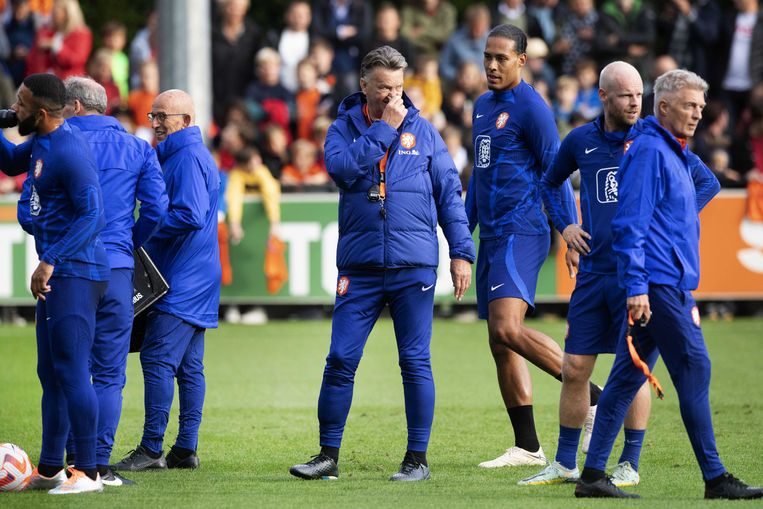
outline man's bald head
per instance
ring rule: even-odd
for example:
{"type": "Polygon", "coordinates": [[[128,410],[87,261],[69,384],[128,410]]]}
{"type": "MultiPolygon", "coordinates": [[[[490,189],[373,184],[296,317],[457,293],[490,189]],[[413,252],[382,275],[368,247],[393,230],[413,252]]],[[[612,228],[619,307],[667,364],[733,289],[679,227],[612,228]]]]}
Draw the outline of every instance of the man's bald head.
{"type": "Polygon", "coordinates": [[[180,130],[194,125],[195,121],[195,110],[192,98],[187,92],[176,89],[170,89],[158,95],[153,102],[151,115],[152,117],[151,123],[158,141],[163,141],[171,134],[180,130]]]}
{"type": "Polygon", "coordinates": [[[622,61],[616,61],[605,66],[600,73],[599,88],[599,96],[603,104],[605,125],[606,131],[627,131],[636,123],[640,116],[643,92],[643,82],[637,70],[631,65],[622,61]]]}

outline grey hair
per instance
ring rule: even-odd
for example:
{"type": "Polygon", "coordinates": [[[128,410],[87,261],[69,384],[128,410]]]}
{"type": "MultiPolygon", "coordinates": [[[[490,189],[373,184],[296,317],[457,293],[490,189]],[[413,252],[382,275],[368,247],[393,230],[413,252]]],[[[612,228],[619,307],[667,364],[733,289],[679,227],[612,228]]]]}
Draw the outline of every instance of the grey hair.
{"type": "Polygon", "coordinates": [[[408,66],[406,59],[399,51],[389,46],[385,45],[369,51],[365,56],[362,61],[360,69],[360,78],[365,79],[373,69],[381,67],[382,68],[395,71],[400,70],[405,71],[408,66]]]}
{"type": "Polygon", "coordinates": [[[100,114],[104,114],[107,108],[107,95],[104,87],[92,79],[83,77],[69,77],[64,82],[66,90],[66,103],[71,104],[76,100],[80,102],[82,106],[85,110],[92,110],[96,111],[100,114]]]}
{"type": "Polygon", "coordinates": [[[654,93],[654,114],[657,115],[660,101],[664,96],[673,94],[685,88],[689,88],[702,91],[705,95],[709,88],[708,83],[698,75],[690,71],[683,69],[675,69],[667,72],[657,78],[653,87],[654,93]]]}

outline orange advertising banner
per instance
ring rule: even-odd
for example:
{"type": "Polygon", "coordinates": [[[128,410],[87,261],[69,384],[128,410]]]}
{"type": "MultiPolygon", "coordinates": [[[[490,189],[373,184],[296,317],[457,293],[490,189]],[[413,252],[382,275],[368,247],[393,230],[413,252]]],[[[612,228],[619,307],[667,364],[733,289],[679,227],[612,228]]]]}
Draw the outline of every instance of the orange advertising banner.
{"type": "MultiPolygon", "coordinates": [[[[722,192],[709,203],[700,215],[701,228],[700,241],[700,286],[694,294],[696,298],[708,300],[717,299],[763,299],[763,222],[752,221],[745,218],[747,192],[743,190],[727,190],[722,192]]],[[[562,300],[568,300],[574,285],[574,279],[570,279],[564,261],[565,246],[559,237],[560,248],[556,254],[556,285],[558,297],[562,300]]]]}

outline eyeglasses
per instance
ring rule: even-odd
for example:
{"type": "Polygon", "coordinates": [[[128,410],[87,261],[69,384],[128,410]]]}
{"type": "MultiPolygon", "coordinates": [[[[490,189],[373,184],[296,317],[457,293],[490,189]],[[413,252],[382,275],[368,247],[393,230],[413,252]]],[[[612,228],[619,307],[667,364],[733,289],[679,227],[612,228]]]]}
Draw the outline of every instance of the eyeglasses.
{"type": "Polygon", "coordinates": [[[175,116],[183,116],[188,115],[183,113],[175,114],[168,114],[163,112],[155,113],[151,112],[147,114],[148,119],[152,122],[156,120],[161,123],[164,123],[168,117],[175,116]]]}

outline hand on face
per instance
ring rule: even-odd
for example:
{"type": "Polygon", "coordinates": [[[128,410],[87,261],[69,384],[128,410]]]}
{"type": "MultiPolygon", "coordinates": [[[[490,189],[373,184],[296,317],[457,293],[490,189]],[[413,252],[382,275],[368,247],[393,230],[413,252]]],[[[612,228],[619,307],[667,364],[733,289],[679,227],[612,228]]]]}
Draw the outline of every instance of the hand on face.
{"type": "Polygon", "coordinates": [[[398,129],[401,125],[407,113],[407,108],[403,105],[403,100],[401,96],[390,96],[389,100],[384,108],[381,119],[395,129],[398,129]]]}

